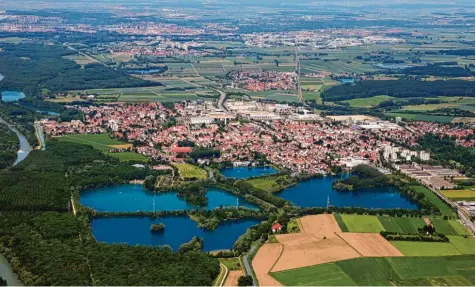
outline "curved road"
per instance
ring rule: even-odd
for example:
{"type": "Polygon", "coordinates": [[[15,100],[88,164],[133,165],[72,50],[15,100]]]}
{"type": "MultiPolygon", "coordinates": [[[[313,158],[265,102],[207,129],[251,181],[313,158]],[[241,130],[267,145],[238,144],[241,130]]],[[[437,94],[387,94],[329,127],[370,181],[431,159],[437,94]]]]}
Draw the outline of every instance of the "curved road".
{"type": "Polygon", "coordinates": [[[253,286],[257,286],[256,281],[253,275],[252,268],[249,263],[248,260],[248,258],[249,254],[254,253],[257,247],[256,245],[252,245],[249,251],[244,254],[243,257],[243,261],[242,259],[245,268],[246,274],[246,275],[250,275],[253,279],[253,286]]]}

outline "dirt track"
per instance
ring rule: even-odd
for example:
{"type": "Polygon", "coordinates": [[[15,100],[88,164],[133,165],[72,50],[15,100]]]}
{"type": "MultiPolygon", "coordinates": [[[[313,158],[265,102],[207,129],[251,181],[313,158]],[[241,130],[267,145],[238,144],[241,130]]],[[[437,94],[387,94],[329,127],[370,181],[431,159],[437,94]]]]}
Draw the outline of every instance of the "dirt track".
{"type": "Polygon", "coordinates": [[[280,255],[282,250],[282,245],[278,243],[266,243],[259,249],[252,262],[252,266],[255,272],[258,282],[259,286],[283,286],[268,274],[276,261],[280,255]]]}

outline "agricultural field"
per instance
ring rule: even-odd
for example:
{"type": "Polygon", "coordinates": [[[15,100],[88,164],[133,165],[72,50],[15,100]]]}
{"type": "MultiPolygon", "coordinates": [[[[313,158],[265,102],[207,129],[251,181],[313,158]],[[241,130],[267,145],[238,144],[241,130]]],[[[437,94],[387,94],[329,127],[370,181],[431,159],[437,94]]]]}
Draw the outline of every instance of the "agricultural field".
{"type": "MultiPolygon", "coordinates": [[[[424,218],[400,217],[365,215],[356,215],[334,214],[335,219],[342,232],[376,233],[382,231],[393,232],[403,234],[419,234],[418,229],[423,228],[426,224],[424,218]]],[[[438,232],[447,235],[469,235],[466,227],[456,220],[446,220],[439,218],[431,218],[431,222],[438,232]]]]}
{"type": "Polygon", "coordinates": [[[372,233],[378,233],[385,230],[378,218],[376,216],[366,215],[354,215],[342,214],[341,216],[342,220],[346,225],[349,232],[372,233]]]}
{"type": "Polygon", "coordinates": [[[175,164],[174,166],[178,168],[181,179],[186,181],[187,180],[194,179],[198,180],[203,179],[207,179],[208,175],[206,171],[196,166],[187,163],[183,163],[181,164],[175,164]]]}
{"type": "Polygon", "coordinates": [[[272,276],[281,283],[286,286],[358,286],[336,263],[330,263],[328,264],[324,264],[284,271],[272,273],[272,276]]]}
{"type": "Polygon", "coordinates": [[[455,102],[453,103],[446,103],[432,104],[414,105],[410,105],[402,107],[402,110],[407,111],[431,111],[439,109],[460,109],[465,110],[474,111],[474,105],[472,106],[459,104],[455,102]]]}
{"type": "Polygon", "coordinates": [[[124,148],[131,147],[132,145],[110,138],[108,134],[78,134],[74,135],[67,135],[55,138],[58,140],[90,145],[96,149],[103,151],[109,151],[115,149],[119,147],[124,148]]]}
{"type": "Polygon", "coordinates": [[[82,66],[93,63],[97,63],[98,61],[95,59],[82,55],[72,55],[68,56],[64,56],[63,58],[68,59],[73,61],[77,64],[82,66]]]}
{"type": "Polygon", "coordinates": [[[448,206],[440,199],[430,190],[423,186],[412,186],[411,188],[417,192],[419,193],[423,193],[425,197],[429,200],[430,203],[437,207],[440,211],[442,215],[451,216],[455,215],[454,214],[453,210],[448,206]]]}
{"type": "Polygon", "coordinates": [[[360,108],[370,108],[376,106],[377,106],[383,101],[395,99],[396,98],[384,95],[379,95],[381,96],[377,96],[366,98],[360,98],[349,100],[344,101],[342,102],[348,103],[351,107],[360,108]]]}
{"type": "Polygon", "coordinates": [[[15,37],[3,37],[1,38],[0,39],[0,43],[18,44],[22,43],[23,41],[27,40],[27,38],[15,37]]]}
{"type": "Polygon", "coordinates": [[[475,254],[475,238],[473,237],[453,236],[448,236],[451,245],[452,245],[462,254],[475,254]]]}
{"type": "Polygon", "coordinates": [[[121,161],[136,161],[147,162],[149,159],[145,156],[141,154],[139,154],[135,152],[120,152],[116,153],[108,153],[108,155],[119,159],[121,161]]]}
{"type": "Polygon", "coordinates": [[[443,242],[426,242],[404,241],[390,241],[393,246],[394,246],[401,252],[406,256],[439,256],[458,255],[462,255],[452,244],[443,242]]]}
{"type": "Polygon", "coordinates": [[[435,218],[431,218],[431,222],[435,228],[438,233],[442,233],[446,235],[466,235],[469,233],[468,232],[464,226],[459,222],[455,220],[447,220],[435,218]]]}
{"type": "Polygon", "coordinates": [[[465,189],[461,190],[444,190],[440,191],[442,194],[448,198],[453,201],[465,200],[469,200],[474,201],[475,197],[475,191],[470,189],[465,189]]]}
{"type": "Polygon", "coordinates": [[[316,73],[327,72],[340,74],[341,73],[359,73],[370,72],[378,70],[378,69],[374,64],[362,63],[358,61],[343,61],[339,60],[335,61],[313,60],[301,60],[301,73],[316,73]]]}
{"type": "Polygon", "coordinates": [[[394,117],[400,117],[403,119],[421,121],[435,122],[444,123],[449,123],[453,121],[455,117],[447,116],[428,115],[422,114],[401,113],[399,112],[389,112],[391,113],[386,113],[386,115],[394,117]]]}
{"type": "Polygon", "coordinates": [[[406,234],[414,234],[418,233],[418,228],[422,228],[426,225],[425,221],[421,218],[399,217],[379,216],[378,218],[385,230],[385,231],[406,234]]]}
{"type": "Polygon", "coordinates": [[[420,285],[427,286],[458,285],[465,286],[474,285],[474,256],[464,256],[442,257],[435,256],[433,257],[395,257],[373,258],[359,258],[278,272],[270,273],[273,277],[285,286],[353,286],[357,285],[364,286],[401,285],[405,286],[420,285]]]}
{"type": "Polygon", "coordinates": [[[119,149],[129,148],[132,147],[132,144],[121,142],[111,138],[106,134],[79,134],[75,135],[67,135],[55,138],[60,141],[65,141],[89,145],[96,149],[100,150],[110,156],[118,159],[123,162],[128,161],[136,161],[147,162],[150,160],[145,156],[131,151],[121,152],[115,152],[111,153],[108,151],[119,149]]]}
{"type": "Polygon", "coordinates": [[[197,93],[202,94],[212,94],[215,92],[210,89],[205,89],[186,82],[181,80],[160,80],[168,85],[165,86],[140,87],[128,88],[97,89],[78,91],[70,91],[74,94],[80,94],[80,93],[97,95],[98,101],[111,98],[121,102],[144,102],[155,101],[166,102],[173,101],[196,100],[198,99],[197,93]],[[175,88],[184,89],[179,91],[171,90],[175,88]]]}

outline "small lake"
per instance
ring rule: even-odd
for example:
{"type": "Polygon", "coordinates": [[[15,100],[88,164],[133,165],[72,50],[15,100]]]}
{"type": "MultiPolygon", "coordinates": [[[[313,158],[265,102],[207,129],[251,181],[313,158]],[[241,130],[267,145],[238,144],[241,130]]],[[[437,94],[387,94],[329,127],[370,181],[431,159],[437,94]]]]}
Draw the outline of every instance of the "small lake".
{"type": "Polygon", "coordinates": [[[19,100],[25,98],[25,94],[23,92],[13,91],[2,91],[2,101],[5,102],[14,102],[19,100]]]}
{"type": "MultiPolygon", "coordinates": [[[[187,203],[184,199],[177,197],[176,193],[172,192],[168,193],[153,193],[143,189],[142,185],[126,184],[89,190],[81,193],[80,200],[81,204],[99,211],[119,212],[154,211],[154,200],[155,202],[155,211],[174,210],[180,210],[194,209],[199,208],[187,203]]],[[[222,190],[214,188],[209,188],[207,192],[208,204],[206,208],[209,210],[222,206],[237,206],[237,200],[239,206],[251,208],[258,208],[257,206],[247,202],[242,199],[222,190]]]]}
{"type": "Polygon", "coordinates": [[[340,177],[332,177],[328,176],[320,179],[313,179],[301,182],[281,192],[276,195],[291,202],[295,205],[305,207],[326,207],[328,195],[330,204],[337,207],[351,207],[374,208],[395,208],[418,209],[418,205],[399,193],[397,189],[393,187],[381,187],[360,189],[352,192],[343,192],[332,190],[332,182],[340,177]]]}
{"type": "Polygon", "coordinates": [[[269,175],[272,174],[277,173],[277,170],[272,167],[254,167],[250,168],[246,167],[235,167],[231,168],[227,168],[223,169],[220,171],[223,176],[230,178],[235,178],[239,179],[246,178],[261,176],[269,175]]]}
{"type": "Polygon", "coordinates": [[[148,75],[151,74],[157,74],[167,71],[164,69],[134,69],[132,70],[128,70],[127,73],[132,74],[148,75]]]}
{"type": "Polygon", "coordinates": [[[404,69],[409,67],[408,65],[399,63],[400,64],[396,63],[380,63],[375,65],[377,66],[377,67],[385,69],[404,69]]]}
{"type": "Polygon", "coordinates": [[[355,80],[352,78],[342,78],[338,80],[344,84],[350,84],[354,83],[355,80]]]}
{"type": "Polygon", "coordinates": [[[174,250],[178,250],[181,244],[188,242],[195,236],[204,239],[203,251],[209,251],[233,248],[234,242],[250,227],[260,222],[259,220],[243,220],[221,224],[216,230],[205,230],[198,227],[197,223],[192,220],[188,217],[171,217],[154,219],[133,217],[134,218],[100,218],[92,221],[91,226],[93,234],[97,241],[109,243],[126,243],[130,245],[150,245],[154,246],[161,245],[169,245],[174,250]],[[150,224],[164,223],[165,229],[163,233],[154,233],[150,232],[150,224]]]}

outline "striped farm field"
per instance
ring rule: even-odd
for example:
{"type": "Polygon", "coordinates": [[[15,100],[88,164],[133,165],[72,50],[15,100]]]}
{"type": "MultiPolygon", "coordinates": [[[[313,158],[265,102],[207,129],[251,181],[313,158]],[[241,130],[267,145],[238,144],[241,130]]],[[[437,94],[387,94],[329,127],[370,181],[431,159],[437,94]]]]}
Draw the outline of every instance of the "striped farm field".
{"type": "Polygon", "coordinates": [[[426,242],[404,241],[391,241],[391,244],[397,248],[401,252],[406,256],[439,256],[458,255],[462,254],[452,244],[444,242],[426,242]]]}
{"type": "Polygon", "coordinates": [[[453,236],[448,236],[450,242],[460,253],[465,254],[475,254],[475,238],[473,237],[453,236]]]}
{"type": "Polygon", "coordinates": [[[435,228],[438,233],[441,233],[447,235],[460,235],[459,232],[452,226],[458,224],[458,222],[454,220],[452,224],[451,221],[452,220],[436,219],[431,219],[431,222],[435,228]]]}
{"type": "Polygon", "coordinates": [[[437,207],[442,215],[453,216],[454,214],[453,210],[447,205],[430,190],[423,186],[411,186],[411,188],[415,191],[419,193],[421,193],[428,199],[430,203],[437,207]]]}
{"type": "Polygon", "coordinates": [[[342,220],[345,224],[349,232],[372,233],[378,233],[385,230],[378,218],[376,216],[368,215],[354,215],[342,214],[341,216],[342,220]]]}
{"type": "Polygon", "coordinates": [[[448,116],[427,115],[425,114],[404,113],[403,113],[391,112],[392,113],[387,113],[385,114],[394,117],[400,117],[404,119],[410,120],[423,121],[434,122],[445,123],[449,123],[453,121],[454,117],[448,116]]]}
{"type": "Polygon", "coordinates": [[[393,286],[474,286],[474,256],[463,255],[459,256],[402,257],[357,258],[307,267],[271,273],[271,276],[286,286],[393,286]]]}
{"type": "Polygon", "coordinates": [[[57,140],[62,141],[75,142],[73,143],[86,144],[92,146],[97,149],[104,151],[108,151],[115,148],[114,146],[125,144],[117,140],[111,138],[106,134],[76,134],[74,135],[66,135],[56,138],[57,140]]]}
{"type": "Polygon", "coordinates": [[[418,233],[418,228],[422,228],[426,225],[425,221],[421,218],[399,217],[379,216],[378,218],[384,227],[385,231],[393,232],[405,234],[414,234],[418,233]]]}

